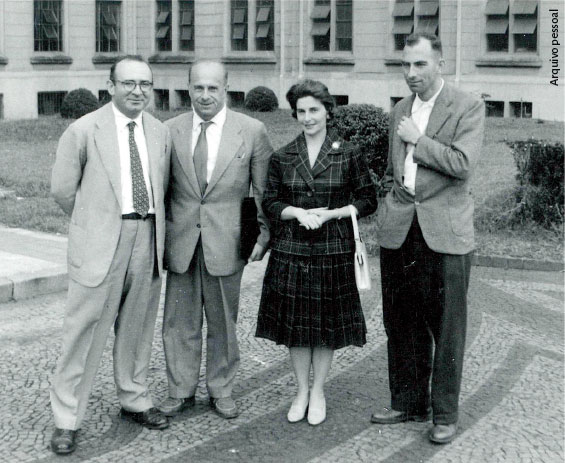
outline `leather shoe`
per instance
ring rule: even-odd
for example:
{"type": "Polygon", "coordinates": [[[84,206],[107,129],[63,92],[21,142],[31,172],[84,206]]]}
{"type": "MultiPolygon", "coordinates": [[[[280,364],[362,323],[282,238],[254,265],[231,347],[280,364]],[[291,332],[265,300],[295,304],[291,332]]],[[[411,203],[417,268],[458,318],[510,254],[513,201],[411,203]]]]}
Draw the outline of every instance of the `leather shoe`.
{"type": "Polygon", "coordinates": [[[306,415],[306,411],[308,410],[308,406],[309,402],[308,397],[308,393],[303,400],[299,402],[298,397],[294,399],[290,408],[287,415],[287,418],[290,423],[295,423],[303,420],[306,415]]]}
{"type": "Polygon", "coordinates": [[[125,419],[139,424],[149,429],[159,429],[159,430],[167,428],[169,425],[167,417],[160,411],[154,407],[149,409],[142,412],[134,412],[126,410],[123,407],[121,410],[121,416],[125,419]]]}
{"type": "Polygon", "coordinates": [[[441,444],[445,444],[451,442],[455,438],[457,430],[457,423],[444,425],[440,424],[435,424],[431,429],[428,436],[430,441],[434,443],[441,444]]]}
{"type": "Polygon", "coordinates": [[[393,410],[393,409],[384,408],[382,412],[376,412],[372,414],[371,419],[371,423],[382,424],[395,424],[410,421],[420,422],[424,422],[429,420],[431,416],[430,412],[423,414],[410,414],[406,412],[402,411],[393,410]]]}
{"type": "Polygon", "coordinates": [[[60,455],[72,453],[76,448],[76,439],[77,431],[75,430],[56,428],[52,436],[50,444],[53,452],[60,455]]]}
{"type": "Polygon", "coordinates": [[[326,401],[324,396],[322,395],[320,399],[316,399],[315,396],[310,395],[310,401],[308,407],[308,416],[307,414],[308,423],[313,426],[316,426],[324,422],[326,418],[326,401]]]}
{"type": "Polygon", "coordinates": [[[239,414],[238,408],[234,400],[230,396],[225,398],[210,398],[210,403],[212,407],[217,414],[223,418],[228,419],[236,418],[239,414]]]}
{"type": "Polygon", "coordinates": [[[158,408],[164,415],[168,417],[172,417],[180,414],[186,410],[193,407],[195,404],[195,398],[193,395],[192,397],[182,398],[177,398],[169,397],[158,406],[158,408]]]}

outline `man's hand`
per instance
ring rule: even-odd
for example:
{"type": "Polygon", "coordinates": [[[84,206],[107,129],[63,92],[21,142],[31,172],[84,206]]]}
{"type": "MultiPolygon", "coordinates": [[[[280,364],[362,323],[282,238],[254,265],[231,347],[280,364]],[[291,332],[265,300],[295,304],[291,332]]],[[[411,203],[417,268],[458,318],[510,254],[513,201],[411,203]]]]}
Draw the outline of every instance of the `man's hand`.
{"type": "Polygon", "coordinates": [[[412,119],[405,116],[402,117],[398,126],[397,132],[402,141],[416,145],[419,139],[422,135],[418,128],[412,119]]]}
{"type": "Polygon", "coordinates": [[[261,261],[263,258],[267,250],[267,248],[260,245],[260,244],[256,243],[250,256],[248,259],[248,263],[250,263],[256,261],[261,261]]]}

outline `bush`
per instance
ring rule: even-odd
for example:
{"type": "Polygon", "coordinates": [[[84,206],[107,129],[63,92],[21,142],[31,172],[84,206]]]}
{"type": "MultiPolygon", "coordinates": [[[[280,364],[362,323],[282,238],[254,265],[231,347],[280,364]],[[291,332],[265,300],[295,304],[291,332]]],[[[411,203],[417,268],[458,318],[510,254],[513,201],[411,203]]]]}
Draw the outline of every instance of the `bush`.
{"type": "Polygon", "coordinates": [[[518,172],[517,176],[518,186],[516,193],[517,206],[514,210],[513,220],[522,223],[528,220],[532,220],[547,228],[552,228],[563,224],[564,206],[564,148],[562,143],[550,143],[538,140],[509,142],[518,172]]]}
{"type": "Polygon", "coordinates": [[[99,108],[99,104],[98,100],[94,95],[94,94],[87,89],[83,88],[79,88],[71,91],[65,97],[62,103],[61,110],[60,112],[62,117],[67,119],[71,118],[76,119],[81,117],[99,108]]]}
{"type": "Polygon", "coordinates": [[[386,169],[388,152],[388,129],[389,119],[387,114],[380,108],[370,104],[350,104],[352,105],[341,106],[336,109],[333,119],[330,121],[329,126],[335,128],[344,139],[351,142],[360,147],[365,154],[379,192],[381,191],[380,184],[386,169]]]}
{"type": "Polygon", "coordinates": [[[249,91],[245,99],[245,107],[249,110],[263,112],[271,112],[278,108],[278,100],[274,92],[268,88],[263,86],[258,86],[249,91]]]}

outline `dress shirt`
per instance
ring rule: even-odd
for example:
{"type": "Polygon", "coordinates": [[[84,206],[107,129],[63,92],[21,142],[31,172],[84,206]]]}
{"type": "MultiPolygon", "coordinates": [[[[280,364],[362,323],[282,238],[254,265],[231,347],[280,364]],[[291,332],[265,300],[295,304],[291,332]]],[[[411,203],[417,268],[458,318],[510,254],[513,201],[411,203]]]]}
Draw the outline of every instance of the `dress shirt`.
{"type": "MultiPolygon", "coordinates": [[[[429,100],[425,101],[421,100],[417,93],[414,99],[411,111],[411,117],[421,133],[424,135],[436,100],[444,85],[444,82],[442,78],[440,88],[429,100]]],[[[413,159],[413,155],[415,147],[412,143],[407,143],[407,153],[404,165],[404,186],[409,193],[415,196],[415,189],[417,166],[413,159]]]]}
{"type": "Polygon", "coordinates": [[[152,191],[149,173],[149,166],[147,146],[143,128],[142,113],[136,119],[131,119],[119,111],[112,102],[112,107],[114,111],[118,142],[120,161],[121,195],[122,193],[122,214],[127,214],[135,212],[133,201],[132,182],[130,156],[129,137],[129,131],[128,124],[133,121],[135,122],[134,135],[143,171],[144,178],[149,200],[149,208],[148,213],[155,213],[152,191]]]}
{"type": "MultiPolygon", "coordinates": [[[[209,183],[216,164],[223,127],[226,121],[227,111],[225,106],[209,121],[213,123],[209,125],[206,131],[206,138],[208,150],[207,165],[207,183],[209,183]]],[[[193,117],[192,140],[191,153],[194,154],[194,150],[201,131],[201,123],[205,121],[193,110],[193,117]]]]}

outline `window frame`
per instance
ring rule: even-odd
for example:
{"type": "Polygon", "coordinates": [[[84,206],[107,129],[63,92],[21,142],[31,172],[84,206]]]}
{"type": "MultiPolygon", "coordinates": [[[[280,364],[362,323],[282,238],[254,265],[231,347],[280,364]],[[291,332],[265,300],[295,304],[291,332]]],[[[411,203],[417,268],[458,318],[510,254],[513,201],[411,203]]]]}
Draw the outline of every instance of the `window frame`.
{"type": "Polygon", "coordinates": [[[169,52],[173,50],[172,23],[173,10],[172,0],[156,0],[155,21],[155,48],[157,52],[169,52]]]}
{"type": "Polygon", "coordinates": [[[389,47],[393,54],[399,54],[403,51],[405,38],[415,32],[430,32],[435,34],[441,38],[441,23],[442,15],[441,0],[391,0],[391,4],[390,15],[392,18],[389,37],[391,45],[389,47]],[[432,30],[427,30],[432,26],[432,30]],[[401,18],[409,18],[408,20],[401,18]],[[423,23],[424,27],[420,27],[423,23]]]}
{"type": "Polygon", "coordinates": [[[235,61],[252,58],[259,60],[273,60],[277,45],[276,28],[276,15],[277,5],[286,0],[230,0],[225,2],[225,21],[224,58],[235,61]],[[235,10],[243,10],[243,13],[238,13],[239,16],[235,17],[235,10]],[[234,39],[235,32],[240,38],[234,39]],[[234,40],[240,41],[235,47],[234,40]],[[268,8],[268,12],[264,11],[268,8]]]}
{"type": "Polygon", "coordinates": [[[354,50],[354,0],[315,0],[311,5],[308,17],[310,20],[307,33],[310,37],[309,44],[310,53],[314,56],[339,56],[352,57],[354,50]],[[348,20],[344,20],[338,19],[338,10],[340,6],[349,7],[349,16],[348,20]],[[349,29],[349,36],[339,36],[340,24],[349,29]],[[342,48],[339,44],[340,40],[346,41],[350,41],[350,49],[342,48]],[[323,49],[316,43],[321,44],[326,36],[327,48],[323,49]]]}
{"type": "Polygon", "coordinates": [[[33,32],[34,42],[34,52],[64,52],[64,43],[63,39],[65,31],[64,28],[64,9],[62,0],[34,0],[33,4],[34,18],[33,32]],[[46,11],[53,13],[53,21],[50,21],[45,14],[46,11]],[[48,29],[54,36],[50,38],[47,33],[48,29]]]}
{"type": "MultiPolygon", "coordinates": [[[[96,0],[95,5],[95,26],[96,30],[95,47],[96,53],[119,53],[122,51],[123,29],[123,20],[124,16],[122,11],[123,3],[121,0],[96,0]],[[115,10],[113,13],[117,12],[117,19],[114,15],[111,22],[102,10],[103,4],[109,10],[115,10]],[[109,31],[113,31],[115,38],[109,37],[109,31]],[[103,35],[106,36],[107,46],[103,46],[104,42],[103,35]],[[115,49],[113,49],[112,43],[115,43],[115,49]],[[111,24],[112,20],[115,24],[111,24]],[[113,28],[110,26],[116,26],[113,28]]],[[[106,12],[111,14],[111,11],[106,12]]]]}

